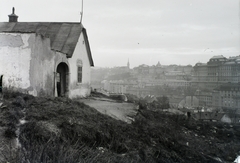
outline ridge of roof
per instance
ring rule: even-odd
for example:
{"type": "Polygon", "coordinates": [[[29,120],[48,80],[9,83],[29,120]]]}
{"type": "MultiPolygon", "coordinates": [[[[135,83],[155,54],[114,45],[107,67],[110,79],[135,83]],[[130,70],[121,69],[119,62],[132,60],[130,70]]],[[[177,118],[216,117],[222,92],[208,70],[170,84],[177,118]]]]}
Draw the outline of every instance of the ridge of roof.
{"type": "Polygon", "coordinates": [[[222,55],[215,55],[217,56],[213,56],[213,57],[209,59],[218,59],[222,58],[226,59],[227,58],[222,55]]]}

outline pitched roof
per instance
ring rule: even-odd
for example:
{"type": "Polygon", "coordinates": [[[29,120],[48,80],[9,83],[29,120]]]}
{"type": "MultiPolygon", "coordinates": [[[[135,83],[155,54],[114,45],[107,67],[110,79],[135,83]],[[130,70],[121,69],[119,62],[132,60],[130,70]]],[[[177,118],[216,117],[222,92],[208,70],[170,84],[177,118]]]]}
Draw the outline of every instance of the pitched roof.
{"type": "Polygon", "coordinates": [[[89,58],[90,64],[91,66],[95,66],[94,65],[89,44],[87,35],[86,30],[82,25],[81,23],[55,22],[1,22],[0,25],[0,32],[15,33],[36,33],[48,38],[50,38],[51,49],[57,51],[61,52],[67,55],[68,58],[71,58],[75,49],[76,46],[81,33],[83,33],[89,58]]]}
{"type": "Polygon", "coordinates": [[[225,113],[210,112],[199,112],[192,115],[197,119],[202,120],[215,120],[220,121],[225,114],[225,113]]]}
{"type": "Polygon", "coordinates": [[[203,63],[199,62],[194,65],[196,66],[207,66],[207,63],[203,63]]]}
{"type": "Polygon", "coordinates": [[[221,58],[227,59],[222,55],[216,55],[218,56],[214,56],[210,59],[223,59],[221,58]]]}

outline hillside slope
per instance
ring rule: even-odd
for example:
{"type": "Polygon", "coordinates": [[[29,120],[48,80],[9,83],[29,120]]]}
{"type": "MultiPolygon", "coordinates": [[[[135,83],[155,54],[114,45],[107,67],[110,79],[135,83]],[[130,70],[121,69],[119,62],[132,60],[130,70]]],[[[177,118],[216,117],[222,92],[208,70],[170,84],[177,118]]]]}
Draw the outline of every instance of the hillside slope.
{"type": "Polygon", "coordinates": [[[173,115],[164,113],[160,111],[139,110],[135,117],[135,121],[131,124],[120,121],[103,114],[88,106],[75,100],[63,98],[34,97],[27,95],[16,93],[5,94],[3,102],[0,107],[1,111],[0,115],[1,117],[0,122],[2,135],[0,141],[5,142],[0,151],[0,162],[44,162],[53,163],[58,162],[62,163],[71,162],[120,162],[124,163],[129,162],[164,162],[168,163],[177,162],[200,162],[233,162],[240,150],[240,126],[218,123],[202,122],[198,122],[192,119],[188,119],[183,115],[173,115]]]}

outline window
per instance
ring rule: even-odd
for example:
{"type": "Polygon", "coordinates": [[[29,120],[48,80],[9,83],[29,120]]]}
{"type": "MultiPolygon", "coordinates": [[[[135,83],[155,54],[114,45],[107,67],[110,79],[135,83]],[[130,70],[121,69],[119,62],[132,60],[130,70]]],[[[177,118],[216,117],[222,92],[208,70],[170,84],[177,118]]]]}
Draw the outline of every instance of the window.
{"type": "Polygon", "coordinates": [[[77,74],[78,82],[78,83],[82,83],[82,66],[78,66],[77,74]]]}
{"type": "Polygon", "coordinates": [[[78,59],[76,65],[77,63],[77,83],[82,83],[82,77],[83,65],[82,60],[78,59]]]}

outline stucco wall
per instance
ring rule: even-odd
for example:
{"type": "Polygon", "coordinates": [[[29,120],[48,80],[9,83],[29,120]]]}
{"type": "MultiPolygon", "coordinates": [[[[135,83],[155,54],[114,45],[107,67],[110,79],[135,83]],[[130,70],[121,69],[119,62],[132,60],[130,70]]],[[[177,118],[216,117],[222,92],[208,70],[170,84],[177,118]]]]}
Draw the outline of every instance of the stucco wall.
{"type": "Polygon", "coordinates": [[[63,62],[67,64],[68,66],[68,61],[66,55],[62,53],[51,50],[50,40],[49,38],[45,38],[40,35],[36,35],[34,39],[34,43],[32,47],[33,52],[31,53],[30,70],[30,83],[32,90],[32,91],[28,93],[38,96],[41,95],[56,96],[56,83],[55,78],[56,72],[56,68],[58,64],[63,62]]]}
{"type": "Polygon", "coordinates": [[[0,54],[1,58],[0,69],[0,75],[4,74],[3,79],[3,87],[12,89],[14,88],[29,89],[30,87],[29,71],[30,69],[31,52],[31,47],[33,43],[28,40],[32,37],[33,37],[33,34],[19,34],[11,33],[13,34],[5,33],[0,33],[0,54]]]}
{"type": "Polygon", "coordinates": [[[82,97],[88,96],[90,93],[90,71],[91,71],[90,67],[89,57],[88,59],[87,51],[84,38],[83,35],[83,33],[81,33],[76,47],[72,57],[68,59],[70,67],[70,77],[69,92],[69,96],[70,98],[79,97],[79,96],[82,97]],[[82,78],[82,83],[78,83],[77,80],[77,60],[81,60],[82,62],[82,73],[83,71],[82,78]]]}
{"type": "Polygon", "coordinates": [[[3,87],[7,88],[16,89],[31,94],[35,96],[43,95],[47,95],[54,96],[55,92],[55,70],[56,64],[67,60],[65,55],[61,53],[57,52],[51,50],[50,45],[50,39],[41,36],[34,33],[29,34],[15,33],[0,33],[0,53],[1,55],[0,74],[3,74],[3,87]]]}
{"type": "Polygon", "coordinates": [[[69,82],[68,87],[69,91],[67,93],[70,98],[79,97],[79,96],[84,97],[90,94],[90,65],[86,47],[84,39],[83,34],[81,34],[74,52],[72,58],[67,58],[65,54],[51,50],[49,38],[45,38],[40,35],[33,33],[26,34],[20,33],[0,33],[0,52],[1,56],[0,73],[4,75],[3,80],[3,87],[12,88],[16,88],[27,93],[31,94],[35,96],[44,95],[56,96],[56,82],[55,78],[56,73],[56,69],[59,64],[63,62],[69,67],[69,82]],[[77,83],[77,60],[82,60],[82,83],[77,83]]]}
{"type": "Polygon", "coordinates": [[[48,95],[53,96],[54,94],[54,61],[55,55],[51,49],[50,48],[50,40],[49,38],[45,38],[40,35],[36,34],[34,38],[30,41],[34,43],[32,49],[30,65],[30,79],[31,91],[28,93],[35,95],[35,96],[44,95],[48,95]]]}

